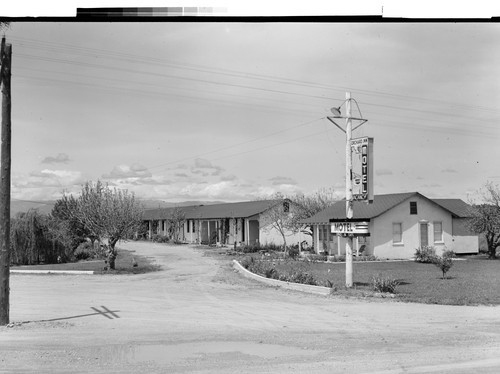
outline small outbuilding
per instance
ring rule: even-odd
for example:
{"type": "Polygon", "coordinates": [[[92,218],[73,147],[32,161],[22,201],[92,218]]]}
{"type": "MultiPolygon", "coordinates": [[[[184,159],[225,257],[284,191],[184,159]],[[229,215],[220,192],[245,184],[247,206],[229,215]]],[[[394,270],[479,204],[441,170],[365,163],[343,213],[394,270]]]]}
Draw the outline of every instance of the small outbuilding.
{"type": "MultiPolygon", "coordinates": [[[[434,246],[438,255],[445,250],[453,250],[456,254],[478,253],[479,247],[478,235],[473,233],[467,228],[466,221],[470,216],[469,211],[470,206],[460,199],[431,199],[417,192],[375,195],[373,203],[354,202],[354,220],[368,223],[369,235],[356,237],[353,252],[359,254],[373,255],[379,258],[400,259],[413,257],[417,248],[425,246],[434,246]]],[[[331,233],[331,220],[340,220],[346,218],[345,199],[301,222],[312,227],[315,253],[326,252],[331,255],[340,255],[345,254],[345,240],[342,236],[331,233]]]]}

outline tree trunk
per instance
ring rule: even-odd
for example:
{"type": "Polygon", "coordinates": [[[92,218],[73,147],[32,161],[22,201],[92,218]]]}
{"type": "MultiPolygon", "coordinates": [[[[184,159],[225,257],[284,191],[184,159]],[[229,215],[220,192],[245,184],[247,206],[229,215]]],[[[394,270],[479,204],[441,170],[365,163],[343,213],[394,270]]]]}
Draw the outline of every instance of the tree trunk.
{"type": "Polygon", "coordinates": [[[287,250],[287,247],[286,238],[284,234],[282,233],[283,240],[284,246],[284,254],[286,258],[288,252],[287,250]]]}
{"type": "Polygon", "coordinates": [[[111,239],[108,239],[108,244],[109,248],[108,249],[108,261],[109,267],[111,270],[115,270],[115,265],[117,254],[117,250],[116,252],[115,246],[118,240],[113,238],[109,238],[111,239]]]}
{"type": "Polygon", "coordinates": [[[493,245],[494,246],[490,246],[488,251],[489,257],[489,259],[496,259],[496,249],[497,247],[493,245]]]}

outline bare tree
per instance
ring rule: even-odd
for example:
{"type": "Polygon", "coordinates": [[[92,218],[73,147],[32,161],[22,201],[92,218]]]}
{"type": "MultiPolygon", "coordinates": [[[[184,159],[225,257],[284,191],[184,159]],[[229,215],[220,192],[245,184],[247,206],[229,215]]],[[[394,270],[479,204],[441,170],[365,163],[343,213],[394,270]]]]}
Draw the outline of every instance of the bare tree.
{"type": "Polygon", "coordinates": [[[272,228],[276,230],[282,237],[284,245],[284,250],[285,254],[288,253],[287,240],[287,236],[295,234],[300,231],[300,226],[296,218],[291,211],[291,201],[282,194],[278,192],[271,197],[272,202],[267,210],[263,214],[263,221],[267,223],[272,228]]]}
{"type": "Polygon", "coordinates": [[[499,186],[488,181],[483,188],[477,192],[483,203],[476,204],[472,204],[471,212],[471,217],[468,221],[468,226],[471,231],[480,234],[484,234],[488,245],[488,254],[490,259],[496,259],[496,250],[500,245],[500,191],[499,186]]]}
{"type": "Polygon", "coordinates": [[[172,211],[170,215],[167,220],[169,227],[170,235],[175,243],[179,242],[181,237],[180,236],[183,225],[186,222],[185,213],[181,208],[175,207],[172,211]]]}
{"type": "MultiPolygon", "coordinates": [[[[324,189],[321,189],[315,193],[309,195],[297,194],[290,198],[295,205],[295,209],[292,211],[298,227],[300,225],[300,221],[306,219],[335,204],[338,200],[333,189],[331,188],[324,189]]],[[[310,225],[302,226],[302,232],[313,237],[312,229],[310,225]]]]}
{"type": "Polygon", "coordinates": [[[110,269],[115,269],[115,261],[117,256],[116,243],[120,240],[125,240],[129,238],[139,231],[142,221],[143,207],[137,202],[133,193],[129,193],[127,190],[111,189],[99,180],[95,183],[89,181],[83,187],[80,197],[76,200],[77,204],[71,213],[71,217],[74,218],[84,226],[90,236],[98,239],[107,238],[108,242],[108,261],[110,269]]]}

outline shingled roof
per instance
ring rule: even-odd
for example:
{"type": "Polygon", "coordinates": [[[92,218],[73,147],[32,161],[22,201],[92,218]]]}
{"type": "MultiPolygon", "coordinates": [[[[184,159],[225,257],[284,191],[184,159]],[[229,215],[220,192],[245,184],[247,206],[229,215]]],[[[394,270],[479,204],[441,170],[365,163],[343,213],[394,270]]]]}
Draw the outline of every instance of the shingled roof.
{"type": "MultiPolygon", "coordinates": [[[[225,203],[209,205],[204,205],[181,207],[177,208],[184,212],[186,219],[210,219],[235,218],[247,218],[262,213],[278,202],[274,200],[263,200],[259,201],[252,201],[232,203],[225,203]]],[[[169,218],[175,208],[158,208],[144,211],[144,220],[157,220],[169,218]]]]}
{"type": "MultiPolygon", "coordinates": [[[[430,199],[417,192],[409,192],[407,193],[400,193],[380,195],[375,195],[374,200],[372,204],[367,204],[363,202],[353,202],[353,219],[369,219],[374,218],[384,213],[405,201],[416,196],[426,199],[437,204],[449,212],[455,217],[469,217],[468,211],[469,205],[459,199],[430,199]]],[[[341,219],[346,217],[345,199],[340,201],[328,208],[307,219],[300,221],[305,224],[329,224],[330,219],[341,219]]]]}

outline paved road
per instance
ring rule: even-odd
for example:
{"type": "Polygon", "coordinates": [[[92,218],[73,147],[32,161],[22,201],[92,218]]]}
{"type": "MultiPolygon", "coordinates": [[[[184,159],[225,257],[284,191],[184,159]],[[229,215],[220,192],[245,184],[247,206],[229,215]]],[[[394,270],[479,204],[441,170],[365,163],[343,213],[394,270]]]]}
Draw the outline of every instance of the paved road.
{"type": "Polygon", "coordinates": [[[231,270],[230,262],[203,255],[203,250],[182,246],[130,242],[119,246],[154,258],[164,269],[159,272],[141,275],[35,275],[15,274],[11,276],[11,322],[34,321],[9,328],[0,326],[0,372],[75,373],[81,372],[124,373],[325,373],[346,372],[363,373],[500,373],[500,307],[465,307],[410,304],[394,302],[344,300],[270,288],[242,277],[231,270]]]}

